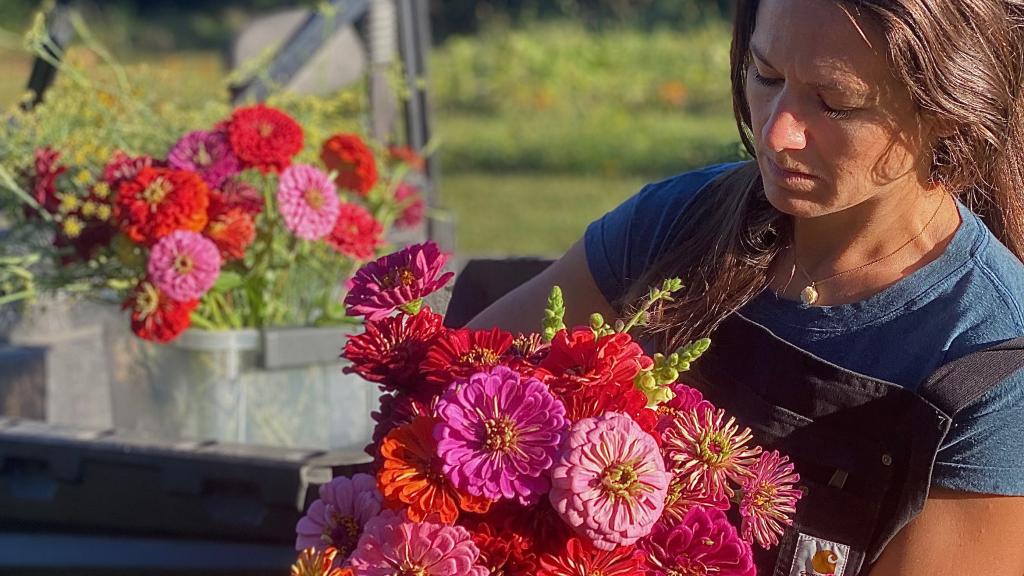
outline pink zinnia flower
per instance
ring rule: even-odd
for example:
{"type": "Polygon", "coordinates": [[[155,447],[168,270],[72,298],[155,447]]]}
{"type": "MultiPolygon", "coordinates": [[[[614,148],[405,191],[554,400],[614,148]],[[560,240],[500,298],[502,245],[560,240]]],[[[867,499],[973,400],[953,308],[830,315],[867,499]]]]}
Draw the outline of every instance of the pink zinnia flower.
{"type": "Polygon", "coordinates": [[[231,150],[226,133],[219,131],[207,131],[200,130],[187,133],[172,147],[167,156],[168,164],[173,168],[192,171],[198,173],[210,188],[217,188],[228,178],[240,171],[240,162],[231,150]]]}
{"type": "Polygon", "coordinates": [[[551,502],[562,518],[580,534],[584,536],[600,549],[611,550],[618,546],[630,545],[649,533],[662,514],[671,475],[666,472],[656,441],[625,414],[610,412],[597,417],[582,419],[573,425],[559,461],[552,470],[551,502]]]}
{"type": "Polygon", "coordinates": [[[518,373],[504,366],[496,366],[490,371],[477,373],[464,380],[456,380],[438,403],[437,413],[442,420],[435,426],[434,435],[438,442],[438,452],[444,461],[443,471],[456,487],[471,494],[494,500],[517,498],[524,506],[534,502],[551,487],[546,472],[553,464],[567,427],[564,407],[538,379],[521,377],[518,373]]]}
{"type": "Polygon", "coordinates": [[[802,497],[802,493],[795,487],[800,478],[786,456],[781,455],[776,451],[762,453],[760,459],[749,469],[753,475],[742,483],[743,496],[739,508],[742,517],[741,532],[744,539],[749,542],[755,541],[766,550],[778,544],[778,537],[783,534],[785,527],[792,524],[797,501],[802,497]]]}
{"type": "Polygon", "coordinates": [[[329,234],[334,226],[340,211],[340,202],[334,183],[321,171],[309,165],[293,165],[285,170],[280,176],[277,197],[280,212],[287,228],[300,238],[307,240],[317,240],[329,234]]]}
{"type": "Polygon", "coordinates": [[[751,547],[739,537],[722,510],[693,507],[680,524],[671,527],[663,524],[656,526],[649,537],[640,542],[639,548],[647,552],[648,576],[673,576],[681,574],[714,574],[718,576],[756,576],[751,547]]]}
{"type": "Polygon", "coordinates": [[[447,526],[430,517],[419,523],[414,523],[407,520],[404,513],[399,514],[386,510],[366,524],[355,553],[351,557],[351,565],[358,576],[392,576],[396,574],[424,576],[488,576],[488,569],[478,564],[479,551],[468,531],[460,526],[447,526]]]}
{"type": "Polygon", "coordinates": [[[747,445],[753,437],[749,428],[740,431],[732,416],[725,422],[725,412],[721,410],[691,410],[680,414],[662,434],[663,448],[667,465],[689,492],[708,495],[716,501],[733,496],[734,491],[728,480],[738,483],[751,476],[749,469],[762,449],[758,447],[751,448],[747,445]]]}
{"type": "Polygon", "coordinates": [[[154,246],[149,256],[148,271],[152,282],[163,292],[175,301],[184,302],[198,299],[210,289],[218,277],[222,260],[216,244],[198,233],[184,230],[177,230],[159,240],[154,246]]]}
{"type": "Polygon", "coordinates": [[[425,203],[417,187],[405,182],[401,182],[396,188],[394,194],[395,199],[398,204],[403,207],[401,212],[395,222],[397,228],[401,229],[415,227],[422,221],[425,210],[425,203]]]}
{"type": "Polygon", "coordinates": [[[376,478],[370,475],[359,473],[350,478],[338,477],[319,487],[319,498],[312,503],[304,516],[297,522],[295,549],[299,551],[312,547],[322,551],[328,548],[338,549],[335,565],[343,565],[356,546],[362,533],[363,528],[368,521],[379,514],[382,508],[382,496],[378,490],[376,478]]]}
{"type": "Polygon", "coordinates": [[[441,252],[436,243],[428,241],[424,243],[411,245],[402,250],[382,257],[361,267],[352,279],[349,291],[344,301],[349,316],[367,316],[371,321],[385,316],[400,307],[409,314],[416,314],[422,305],[422,298],[438,290],[455,275],[451,272],[442,273],[448,256],[441,252]]]}

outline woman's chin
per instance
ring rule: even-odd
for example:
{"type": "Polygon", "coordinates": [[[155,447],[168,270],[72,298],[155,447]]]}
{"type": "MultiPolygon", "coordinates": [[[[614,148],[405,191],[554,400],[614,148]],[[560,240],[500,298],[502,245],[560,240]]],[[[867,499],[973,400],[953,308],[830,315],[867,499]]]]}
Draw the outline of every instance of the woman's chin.
{"type": "Polygon", "coordinates": [[[812,218],[822,216],[837,211],[829,202],[823,202],[822,196],[811,191],[796,191],[781,187],[766,181],[764,187],[766,198],[772,206],[781,212],[799,218],[812,218]]]}

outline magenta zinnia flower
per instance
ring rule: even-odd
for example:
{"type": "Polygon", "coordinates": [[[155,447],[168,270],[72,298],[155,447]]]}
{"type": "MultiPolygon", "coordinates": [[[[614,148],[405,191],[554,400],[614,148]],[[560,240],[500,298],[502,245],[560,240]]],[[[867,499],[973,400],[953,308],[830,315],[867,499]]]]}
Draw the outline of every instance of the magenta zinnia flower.
{"type": "Polygon", "coordinates": [[[172,147],[167,157],[168,164],[173,168],[192,171],[198,173],[211,189],[218,188],[229,177],[239,172],[240,162],[231,150],[226,133],[219,131],[199,131],[190,132],[184,136],[172,147]]]}
{"type": "Polygon", "coordinates": [[[776,450],[762,454],[760,458],[750,469],[753,476],[742,483],[743,497],[739,507],[742,518],[741,531],[743,537],[747,542],[756,541],[763,549],[768,549],[778,544],[778,537],[783,534],[786,526],[791,525],[797,501],[802,497],[802,493],[795,487],[800,478],[786,456],[781,455],[776,450]]]}
{"type": "Polygon", "coordinates": [[[488,576],[488,569],[478,564],[479,551],[468,531],[460,526],[446,526],[429,517],[419,524],[407,520],[404,513],[399,514],[386,510],[366,524],[356,551],[350,558],[352,569],[360,576],[392,576],[397,575],[438,576],[488,576]]]}
{"type": "Polygon", "coordinates": [[[464,380],[456,380],[443,396],[436,410],[441,419],[433,432],[438,442],[438,452],[444,461],[443,471],[456,487],[471,494],[494,500],[517,498],[524,506],[534,502],[551,487],[546,472],[553,464],[567,427],[564,407],[538,379],[521,377],[518,373],[504,366],[496,366],[490,371],[477,373],[464,380]]]}
{"type": "Polygon", "coordinates": [[[293,165],[286,169],[280,176],[277,195],[279,210],[284,220],[286,227],[298,237],[307,240],[316,240],[322,238],[332,231],[340,211],[340,202],[334,183],[321,171],[309,165],[293,165]]]}
{"type": "Polygon", "coordinates": [[[382,506],[382,496],[378,490],[376,478],[370,475],[360,473],[351,477],[338,477],[319,487],[319,498],[311,504],[304,517],[299,520],[296,526],[296,540],[295,549],[300,551],[310,547],[323,550],[329,547],[337,549],[336,565],[343,565],[348,557],[354,550],[364,527],[367,522],[380,513],[382,506]]]}
{"type": "Polygon", "coordinates": [[[671,527],[663,524],[656,526],[649,537],[640,542],[639,548],[647,553],[648,576],[668,576],[696,574],[714,574],[718,576],[756,576],[751,547],[739,537],[722,510],[693,507],[680,524],[671,527]]]}
{"type": "Polygon", "coordinates": [[[663,448],[667,465],[689,492],[708,495],[715,501],[733,496],[734,491],[728,480],[738,483],[751,476],[749,468],[760,453],[760,448],[747,446],[753,437],[749,428],[740,431],[732,416],[724,423],[725,411],[719,410],[692,410],[681,413],[662,434],[663,448]]]}
{"type": "Polygon", "coordinates": [[[153,283],[170,298],[180,303],[198,299],[215,283],[220,271],[221,257],[215,243],[198,233],[184,230],[177,230],[159,240],[150,253],[148,263],[148,272],[153,283]]]}
{"type": "Polygon", "coordinates": [[[437,243],[429,242],[411,245],[402,250],[382,257],[361,267],[350,282],[350,289],[344,301],[349,316],[367,316],[371,321],[386,316],[396,309],[401,308],[412,315],[420,309],[423,298],[439,289],[455,275],[451,272],[442,273],[448,257],[438,249],[437,243]]]}
{"type": "Polygon", "coordinates": [[[552,471],[552,486],[550,497],[551,503],[566,522],[600,549],[609,550],[621,545],[630,545],[649,533],[662,513],[671,476],[666,472],[656,441],[626,414],[609,412],[599,416],[580,420],[572,426],[561,456],[552,471]]]}

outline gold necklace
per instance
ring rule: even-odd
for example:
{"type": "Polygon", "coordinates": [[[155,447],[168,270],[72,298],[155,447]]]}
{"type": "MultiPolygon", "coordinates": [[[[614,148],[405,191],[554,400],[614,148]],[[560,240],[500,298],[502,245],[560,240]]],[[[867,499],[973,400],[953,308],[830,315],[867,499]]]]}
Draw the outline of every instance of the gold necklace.
{"type": "Polygon", "coordinates": [[[840,272],[816,281],[812,279],[798,262],[795,251],[793,254],[793,260],[794,266],[807,280],[809,284],[801,291],[800,296],[801,302],[805,305],[809,306],[813,305],[818,301],[820,294],[818,290],[818,286],[823,283],[844,275],[860,270],[882,261],[895,255],[904,249],[925,232],[934,220],[943,206],[946,194],[944,194],[938,206],[930,218],[918,233],[892,252],[869,262],[851,269],[840,272]]]}

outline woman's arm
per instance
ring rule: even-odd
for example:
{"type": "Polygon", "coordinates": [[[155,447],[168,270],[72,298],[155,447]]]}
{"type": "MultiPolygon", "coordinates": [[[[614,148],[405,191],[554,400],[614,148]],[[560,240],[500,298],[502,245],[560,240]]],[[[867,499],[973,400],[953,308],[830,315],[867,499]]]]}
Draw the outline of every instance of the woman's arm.
{"type": "Polygon", "coordinates": [[[598,311],[610,322],[615,318],[615,313],[597,286],[591,274],[587,263],[584,242],[580,239],[562,257],[539,274],[496,301],[467,323],[468,328],[481,329],[497,327],[513,332],[536,332],[540,331],[547,299],[554,285],[560,286],[566,304],[565,323],[569,327],[587,324],[590,314],[598,311]]]}
{"type": "Polygon", "coordinates": [[[921,514],[899,533],[885,549],[878,561],[871,569],[870,576],[1021,576],[1024,572],[1024,497],[999,496],[976,494],[933,488],[921,514]]]}

